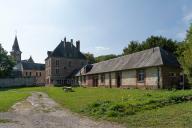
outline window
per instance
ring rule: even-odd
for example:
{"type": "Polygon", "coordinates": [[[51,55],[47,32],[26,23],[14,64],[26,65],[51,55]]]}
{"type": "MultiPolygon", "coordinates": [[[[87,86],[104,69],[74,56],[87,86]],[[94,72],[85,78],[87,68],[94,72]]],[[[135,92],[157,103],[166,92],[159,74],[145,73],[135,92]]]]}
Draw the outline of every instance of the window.
{"type": "Polygon", "coordinates": [[[39,76],[41,76],[41,72],[39,72],[39,76]]]}
{"type": "Polygon", "coordinates": [[[101,83],[105,83],[105,75],[103,74],[101,74],[101,83]]]}
{"type": "Polygon", "coordinates": [[[172,72],[170,72],[169,75],[169,77],[176,77],[176,73],[172,72]]]}
{"type": "Polygon", "coordinates": [[[36,76],[38,76],[38,72],[36,72],[36,76]]]}
{"type": "Polygon", "coordinates": [[[69,61],[68,66],[71,67],[71,61],[69,61]]]}
{"type": "Polygon", "coordinates": [[[59,69],[56,69],[56,74],[59,74],[59,69]]]}
{"type": "Polygon", "coordinates": [[[26,72],[26,76],[28,76],[28,72],[26,72]]]}
{"type": "Polygon", "coordinates": [[[138,70],[137,75],[137,81],[140,82],[144,82],[145,76],[144,70],[138,70]]]}
{"type": "Polygon", "coordinates": [[[30,73],[30,77],[32,75],[31,71],[30,73]]]}
{"type": "Polygon", "coordinates": [[[56,60],[56,66],[59,66],[59,60],[56,60]]]}

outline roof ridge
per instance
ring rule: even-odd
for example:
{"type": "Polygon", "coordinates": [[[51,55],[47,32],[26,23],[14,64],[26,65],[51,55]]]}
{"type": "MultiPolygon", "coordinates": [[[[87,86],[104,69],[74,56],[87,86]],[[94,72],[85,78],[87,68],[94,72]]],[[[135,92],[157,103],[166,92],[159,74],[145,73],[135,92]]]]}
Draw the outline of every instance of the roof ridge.
{"type": "Polygon", "coordinates": [[[51,55],[53,55],[53,54],[58,47],[63,43],[64,45],[64,41],[61,40],[61,41],[52,52],[51,55]]]}
{"type": "Polygon", "coordinates": [[[136,52],[126,55],[121,56],[107,60],[96,63],[92,64],[93,65],[101,63],[108,61],[109,61],[121,58],[129,56],[143,52],[157,48],[161,48],[159,47],[155,47],[153,48],[147,49],[140,51],[136,52]]]}
{"type": "Polygon", "coordinates": [[[159,48],[159,53],[161,57],[160,56],[161,60],[161,63],[164,64],[164,63],[161,50],[163,49],[160,47],[159,48]]]}

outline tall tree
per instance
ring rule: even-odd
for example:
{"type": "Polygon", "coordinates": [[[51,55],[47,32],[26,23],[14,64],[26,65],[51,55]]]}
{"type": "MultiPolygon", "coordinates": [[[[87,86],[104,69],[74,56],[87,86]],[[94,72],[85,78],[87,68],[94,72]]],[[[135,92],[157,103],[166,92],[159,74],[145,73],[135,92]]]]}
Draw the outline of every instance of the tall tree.
{"type": "Polygon", "coordinates": [[[151,36],[141,43],[137,41],[132,41],[127,45],[129,46],[123,49],[123,53],[124,55],[129,54],[140,51],[147,49],[149,49],[155,47],[160,47],[172,53],[176,53],[175,52],[177,49],[178,45],[177,41],[173,41],[172,39],[168,39],[164,37],[160,36],[151,36]]]}
{"type": "Polygon", "coordinates": [[[8,77],[6,76],[10,75],[11,72],[13,67],[15,64],[15,63],[11,57],[7,55],[7,53],[3,48],[0,43],[0,77],[8,77]]]}
{"type": "Polygon", "coordinates": [[[128,47],[125,47],[123,50],[123,55],[125,55],[129,54],[143,50],[142,44],[141,44],[137,41],[131,41],[128,45],[128,47]]]}
{"type": "Polygon", "coordinates": [[[110,54],[108,55],[104,55],[96,57],[95,58],[95,59],[97,63],[103,61],[104,61],[118,57],[118,56],[114,54],[110,54]]]}
{"type": "Polygon", "coordinates": [[[189,30],[187,32],[186,38],[182,47],[183,49],[183,51],[180,56],[181,63],[185,73],[187,74],[189,82],[192,83],[192,25],[191,23],[189,30]]]}
{"type": "Polygon", "coordinates": [[[84,53],[85,56],[88,61],[89,64],[92,64],[96,62],[93,54],[92,54],[88,52],[89,53],[84,53]]]}
{"type": "Polygon", "coordinates": [[[177,49],[177,41],[173,41],[172,39],[168,39],[164,37],[160,36],[152,36],[148,38],[147,37],[146,41],[143,41],[142,45],[143,49],[149,49],[155,47],[160,47],[172,53],[175,53],[177,49]]]}

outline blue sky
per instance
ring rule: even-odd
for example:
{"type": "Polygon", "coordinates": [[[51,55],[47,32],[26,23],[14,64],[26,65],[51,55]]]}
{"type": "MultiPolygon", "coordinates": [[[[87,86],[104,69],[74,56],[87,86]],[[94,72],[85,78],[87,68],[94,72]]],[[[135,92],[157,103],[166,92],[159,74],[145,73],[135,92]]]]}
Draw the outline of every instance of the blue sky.
{"type": "Polygon", "coordinates": [[[68,40],[72,39],[81,41],[81,52],[90,52],[95,54],[95,56],[106,54],[121,54],[124,47],[127,46],[128,42],[132,40],[136,40],[141,41],[152,35],[160,35],[177,40],[181,40],[185,38],[186,31],[192,19],[192,0],[0,0],[0,42],[7,51],[10,51],[13,43],[16,31],[17,33],[21,51],[23,52],[22,59],[25,59],[32,55],[36,62],[43,62],[47,55],[47,50],[53,50],[64,37],[66,36],[68,40]]]}

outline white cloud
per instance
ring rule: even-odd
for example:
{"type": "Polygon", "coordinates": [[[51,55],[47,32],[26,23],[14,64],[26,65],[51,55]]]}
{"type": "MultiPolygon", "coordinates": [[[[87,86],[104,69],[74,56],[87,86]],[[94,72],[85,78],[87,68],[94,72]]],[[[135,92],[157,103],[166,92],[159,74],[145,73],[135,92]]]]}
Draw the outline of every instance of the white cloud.
{"type": "Polygon", "coordinates": [[[98,46],[94,48],[98,51],[105,51],[110,50],[110,48],[101,46],[98,46]]]}
{"type": "Polygon", "coordinates": [[[184,22],[188,23],[192,22],[192,12],[191,12],[187,14],[183,17],[184,22]]]}

